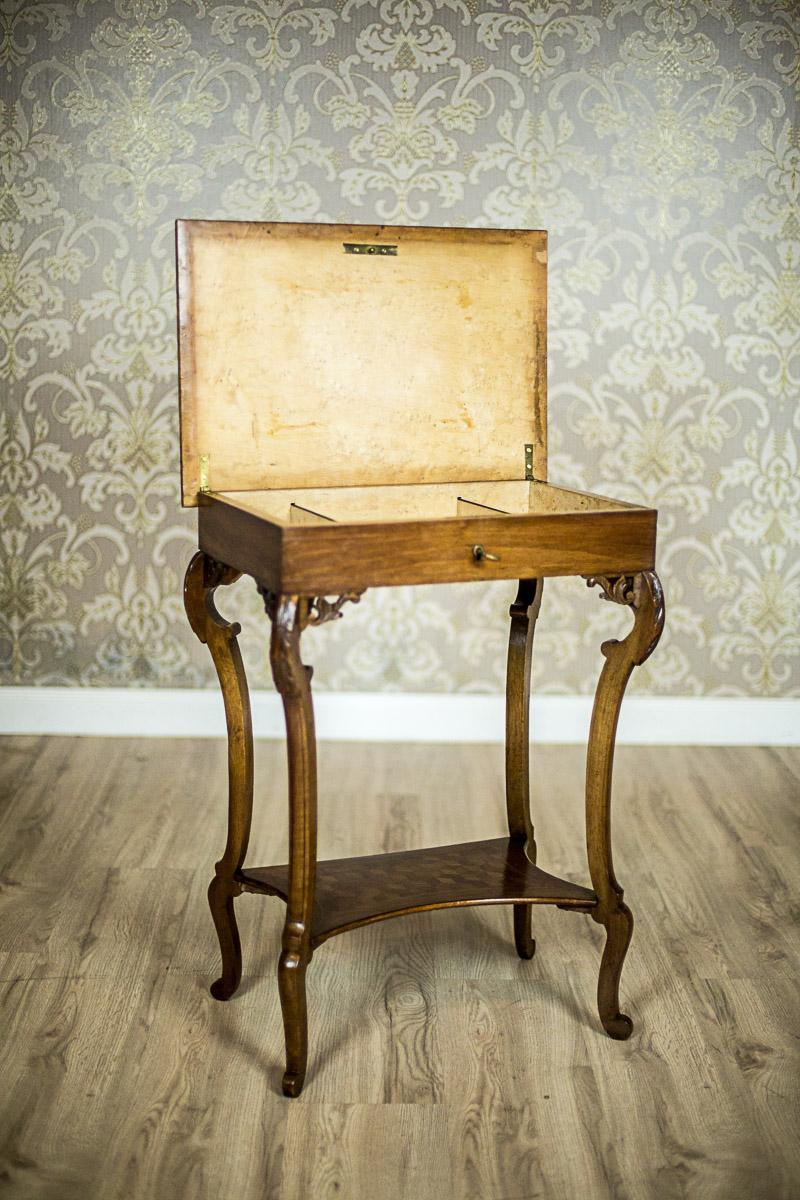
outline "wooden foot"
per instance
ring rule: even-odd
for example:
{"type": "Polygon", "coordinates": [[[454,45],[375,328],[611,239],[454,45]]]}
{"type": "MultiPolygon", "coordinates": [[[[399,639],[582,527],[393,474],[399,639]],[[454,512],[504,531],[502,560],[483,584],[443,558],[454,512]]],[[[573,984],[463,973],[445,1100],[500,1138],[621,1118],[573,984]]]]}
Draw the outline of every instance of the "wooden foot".
{"type": "MultiPolygon", "coordinates": [[[[536,846],[530,810],[529,761],[529,706],[533,636],[542,598],[542,580],[520,580],[517,596],[510,608],[511,621],[507,665],[506,698],[506,798],[509,833],[513,841],[522,843],[531,862],[536,864],[536,846]]],[[[515,947],[521,959],[533,958],[536,944],[531,931],[531,905],[515,905],[513,915],[515,947]]]]}
{"type": "Polygon", "coordinates": [[[628,907],[620,900],[616,908],[605,916],[606,940],[598,980],[597,1000],[600,1019],[608,1035],[617,1040],[626,1040],[632,1034],[633,1024],[629,1016],[620,1012],[619,1001],[619,986],[622,968],[633,931],[633,916],[628,907]]]}
{"type": "Polygon", "coordinates": [[[241,893],[241,888],[216,874],[208,887],[208,901],[220,944],[222,963],[222,976],[212,984],[210,990],[213,997],[218,1000],[225,1001],[231,998],[241,982],[242,969],[241,944],[234,909],[234,896],[241,893]]]}
{"type": "Polygon", "coordinates": [[[308,1028],[305,977],[308,959],[303,962],[296,951],[284,951],[281,956],[278,969],[278,980],[284,1026],[286,1053],[286,1068],[282,1081],[282,1089],[285,1096],[296,1097],[301,1093],[306,1074],[308,1046],[308,1028]]]}
{"type": "Polygon", "coordinates": [[[224,621],[214,606],[214,593],[217,587],[231,584],[240,577],[238,572],[198,552],[192,559],[187,570],[184,587],[184,604],[191,627],[200,641],[208,645],[217,674],[224,701],[228,736],[228,771],[229,793],[227,844],[210,885],[208,894],[210,909],[219,940],[222,960],[222,977],[211,986],[211,993],[217,999],[228,1000],[240,984],[242,970],[240,939],[234,913],[234,897],[242,891],[238,878],[247,851],[252,813],[253,785],[253,750],[251,717],[248,688],[237,640],[240,625],[224,621]]]}
{"type": "Polygon", "coordinates": [[[656,572],[646,571],[631,576],[589,577],[586,583],[600,586],[606,599],[630,607],[634,617],[633,629],[623,641],[610,640],[600,647],[605,660],[596,691],[588,744],[586,782],[586,828],[588,861],[593,888],[599,902],[592,912],[592,917],[606,928],[606,941],[598,979],[598,1004],[600,1019],[608,1035],[621,1041],[630,1036],[633,1026],[630,1018],[619,1008],[619,985],[622,968],[633,930],[633,916],[623,901],[623,891],[614,874],[611,845],[611,790],[616,729],[625,688],[634,667],[643,663],[656,647],[663,629],[665,612],[662,588],[656,572]]]}

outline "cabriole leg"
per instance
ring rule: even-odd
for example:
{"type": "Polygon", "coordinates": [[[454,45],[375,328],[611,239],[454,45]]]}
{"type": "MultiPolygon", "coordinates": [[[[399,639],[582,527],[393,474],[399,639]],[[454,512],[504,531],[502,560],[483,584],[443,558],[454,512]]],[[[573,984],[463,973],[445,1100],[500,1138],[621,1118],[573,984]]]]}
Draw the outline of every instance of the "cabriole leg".
{"type": "Polygon", "coordinates": [[[629,1037],[633,1028],[631,1019],[619,1010],[619,984],[622,968],[633,930],[633,915],[623,900],[623,891],[614,874],[610,826],[613,759],[618,718],[626,685],[634,667],[643,664],[655,648],[663,630],[665,611],[661,584],[654,570],[613,577],[588,577],[587,584],[600,586],[606,599],[630,607],[634,618],[633,628],[625,639],[606,641],[601,648],[605,661],[597,686],[589,735],[586,777],[586,829],[588,861],[593,888],[598,898],[598,906],[592,910],[592,917],[606,928],[606,941],[598,979],[598,1005],[600,1018],[607,1033],[613,1038],[623,1040],[629,1037]]]}
{"type": "Polygon", "coordinates": [[[191,627],[200,641],[208,645],[220,684],[224,702],[228,735],[228,769],[229,793],[227,842],[223,856],[217,864],[208,892],[209,905],[219,940],[222,960],[222,975],[210,988],[215,999],[228,1000],[240,984],[242,968],[240,940],[234,912],[234,899],[242,890],[237,877],[245,859],[251,825],[253,790],[253,749],[251,715],[247,682],[237,640],[240,625],[223,620],[214,605],[214,593],[217,587],[234,583],[240,573],[198,552],[193,556],[186,573],[184,588],[184,604],[191,627]]]}
{"type": "MultiPolygon", "coordinates": [[[[511,621],[507,665],[506,698],[506,798],[509,833],[512,840],[523,843],[530,861],[536,863],[536,846],[530,810],[529,757],[529,708],[532,650],[534,630],[541,603],[543,581],[535,579],[520,580],[517,596],[510,608],[511,621]]],[[[531,959],[536,951],[531,929],[531,905],[514,905],[514,940],[519,957],[531,959]]]]}
{"type": "Polygon", "coordinates": [[[289,892],[278,971],[278,979],[286,1042],[286,1069],[283,1079],[283,1094],[294,1097],[300,1093],[306,1073],[308,1038],[305,974],[312,955],[311,940],[316,871],[317,790],[315,729],[310,683],[312,669],[303,665],[300,656],[300,634],[308,619],[309,603],[307,599],[291,595],[275,596],[266,592],[265,603],[272,620],[270,660],[276,686],[282,698],[286,722],[289,784],[290,830],[289,863],[289,892]]]}

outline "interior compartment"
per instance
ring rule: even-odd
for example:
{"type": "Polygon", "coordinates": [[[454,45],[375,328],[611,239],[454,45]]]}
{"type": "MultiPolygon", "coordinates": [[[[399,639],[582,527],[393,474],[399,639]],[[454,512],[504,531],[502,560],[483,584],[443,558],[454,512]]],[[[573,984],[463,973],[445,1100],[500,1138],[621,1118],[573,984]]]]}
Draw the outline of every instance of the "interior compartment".
{"type": "Polygon", "coordinates": [[[635,509],[639,506],[538,481],[507,480],[452,483],[242,491],[216,493],[225,501],[281,525],[324,525],[332,522],[371,523],[399,522],[422,519],[479,518],[537,513],[562,513],[635,509]]]}

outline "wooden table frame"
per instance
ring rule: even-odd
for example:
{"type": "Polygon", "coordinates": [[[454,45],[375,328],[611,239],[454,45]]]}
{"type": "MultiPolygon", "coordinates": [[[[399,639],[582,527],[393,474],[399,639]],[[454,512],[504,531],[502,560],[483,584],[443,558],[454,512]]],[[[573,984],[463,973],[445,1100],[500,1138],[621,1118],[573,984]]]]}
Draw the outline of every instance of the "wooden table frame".
{"type": "MultiPolygon", "coordinates": [[[[530,906],[542,903],[589,914],[607,930],[596,997],[601,1021],[611,1038],[628,1039],[633,1023],[619,1008],[620,977],[634,922],[613,869],[610,823],[613,755],[617,722],[625,688],[634,667],[643,664],[658,643],[664,624],[664,600],[658,577],[652,568],[585,577],[589,585],[599,585],[604,598],[632,610],[633,627],[624,639],[606,641],[600,648],[605,659],[595,695],[586,765],[586,845],[592,889],[555,878],[538,868],[529,793],[529,703],[533,634],[542,599],[543,578],[522,578],[510,614],[506,699],[506,796],[509,838],[317,864],[317,794],[316,745],[311,687],[312,668],[302,663],[300,645],[304,628],[341,616],[344,603],[359,599],[360,589],[329,599],[318,593],[285,592],[257,580],[271,624],[270,663],[285,712],[289,771],[289,865],[262,868],[245,867],[253,805],[253,739],[248,687],[237,639],[240,627],[221,618],[214,604],[214,591],[239,579],[240,570],[219,561],[202,548],[188,566],[184,590],[185,606],[193,631],[211,652],[224,700],[228,733],[229,802],[227,843],[209,888],[209,902],[220,945],[223,975],[210,988],[215,999],[226,1000],[234,995],[242,975],[241,947],[234,909],[234,899],[244,890],[278,896],[287,903],[278,975],[286,1045],[285,1095],[298,1096],[306,1076],[308,1039],[306,972],[316,947],[333,935],[385,918],[431,909],[480,904],[513,904],[515,946],[522,959],[534,956],[530,906]]],[[[201,548],[204,515],[211,531],[210,509],[201,509],[201,548]]]]}
{"type": "Polygon", "coordinates": [[[222,689],[228,726],[229,801],[227,843],[208,892],[222,955],[222,974],[211,993],[224,1001],[235,993],[243,969],[233,901],[243,890],[277,896],[287,903],[278,975],[286,1042],[285,1094],[296,1097],[304,1084],[308,1040],[305,977],[314,950],[327,938],[374,921],[428,909],[481,904],[512,904],[516,950],[523,959],[534,955],[530,908],[537,903],[588,913],[608,931],[597,985],[600,1017],[609,1036],[627,1039],[633,1026],[619,1008],[619,979],[633,924],[612,866],[610,822],[612,760],[619,708],[629,675],[654,650],[664,622],[663,597],[654,571],[657,513],[641,506],[550,485],[547,470],[547,235],[545,231],[178,220],[176,228],[182,503],[198,509],[199,551],[187,570],[184,604],[194,632],[209,647],[222,689]],[[507,674],[506,763],[508,838],[318,863],[316,750],[310,669],[301,662],[303,629],[332,620],[369,588],[503,579],[519,582],[511,616],[507,674]],[[591,890],[538,869],[529,795],[529,702],[532,644],[545,576],[582,576],[633,613],[633,630],[621,641],[608,641],[594,705],[587,758],[586,827],[591,890]],[[242,575],[254,578],[271,622],[270,666],[285,711],[289,773],[289,863],[262,868],[245,866],[253,805],[253,741],[247,682],[237,642],[238,626],[220,618],[213,593],[242,575]]]}

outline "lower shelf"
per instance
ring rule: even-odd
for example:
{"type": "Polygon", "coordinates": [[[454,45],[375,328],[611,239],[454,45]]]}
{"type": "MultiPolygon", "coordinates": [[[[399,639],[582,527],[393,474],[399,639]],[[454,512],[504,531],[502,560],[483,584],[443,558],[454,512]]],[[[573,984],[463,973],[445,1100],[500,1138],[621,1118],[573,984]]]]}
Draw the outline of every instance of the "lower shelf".
{"type": "MultiPolygon", "coordinates": [[[[318,862],[311,944],[315,946],[334,935],[372,922],[429,909],[475,905],[520,903],[549,904],[586,911],[598,904],[594,891],[551,875],[530,863],[521,845],[506,838],[401,852],[318,862]]],[[[288,892],[288,869],[287,865],[245,869],[238,875],[244,890],[275,895],[286,901],[288,892]]]]}

